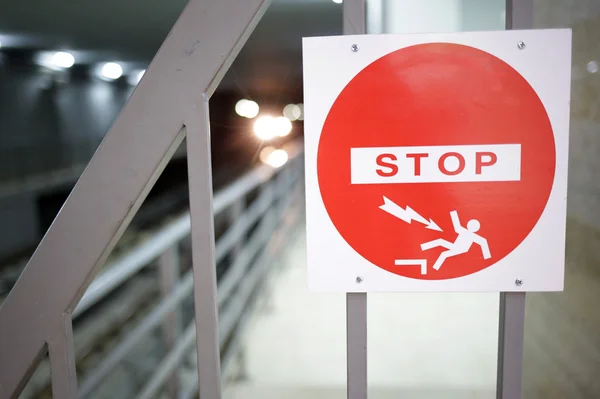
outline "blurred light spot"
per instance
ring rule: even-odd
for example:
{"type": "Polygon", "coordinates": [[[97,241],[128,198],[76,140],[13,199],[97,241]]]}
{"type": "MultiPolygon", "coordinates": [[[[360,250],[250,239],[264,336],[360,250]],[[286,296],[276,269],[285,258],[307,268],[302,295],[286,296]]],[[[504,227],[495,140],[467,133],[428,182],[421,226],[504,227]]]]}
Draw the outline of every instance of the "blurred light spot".
{"type": "Polygon", "coordinates": [[[54,53],[51,59],[51,65],[60,68],[69,68],[73,66],[75,62],[74,56],[70,53],[66,52],[59,51],[59,52],[54,53]]]}
{"type": "Polygon", "coordinates": [[[267,146],[262,149],[259,154],[259,158],[261,162],[266,163],[268,162],[268,157],[272,152],[276,150],[276,148],[269,146],[267,146]]]}
{"type": "Polygon", "coordinates": [[[113,62],[108,62],[103,65],[100,71],[101,78],[102,77],[106,79],[113,80],[120,78],[123,74],[123,70],[121,66],[117,63],[113,62]]]}
{"type": "Polygon", "coordinates": [[[55,52],[43,51],[34,54],[34,62],[37,64],[56,71],[67,69],[73,66],[75,62],[75,58],[71,53],[62,51],[55,52]]]}
{"type": "Polygon", "coordinates": [[[244,116],[244,105],[250,100],[242,99],[238,101],[235,106],[235,111],[238,115],[243,116],[244,116]]]}
{"type": "Polygon", "coordinates": [[[282,149],[271,150],[265,157],[265,161],[263,162],[275,168],[278,168],[284,165],[288,160],[288,155],[286,151],[282,149]]]}
{"type": "Polygon", "coordinates": [[[596,61],[589,61],[587,65],[587,71],[590,73],[594,73],[598,72],[599,68],[598,62],[596,61]]]}
{"type": "Polygon", "coordinates": [[[0,40],[0,48],[2,48],[2,42],[0,40]]]}
{"type": "Polygon", "coordinates": [[[277,136],[275,118],[267,115],[263,115],[256,120],[253,127],[254,132],[259,139],[264,140],[269,140],[277,136]]]}
{"type": "Polygon", "coordinates": [[[237,102],[235,108],[236,113],[241,116],[251,119],[257,116],[259,112],[259,105],[255,102],[250,100],[242,99],[237,102]]]}
{"type": "Polygon", "coordinates": [[[245,116],[250,119],[251,119],[257,116],[259,112],[259,107],[257,103],[253,101],[248,101],[245,105],[245,116]]]}
{"type": "Polygon", "coordinates": [[[298,120],[303,121],[304,119],[304,107],[302,103],[298,104],[297,105],[300,110],[300,117],[299,115],[298,120]]]}
{"type": "Polygon", "coordinates": [[[280,117],[275,118],[273,122],[274,126],[273,128],[276,134],[277,135],[281,137],[287,136],[291,131],[292,129],[292,124],[290,120],[284,116],[280,116],[280,117]]]}
{"type": "Polygon", "coordinates": [[[343,0],[332,0],[334,3],[339,4],[343,3],[343,0]]]}
{"type": "Polygon", "coordinates": [[[283,111],[283,115],[288,119],[291,121],[294,121],[298,119],[301,115],[301,110],[299,106],[295,104],[289,104],[284,107],[283,111]]]}
{"type": "Polygon", "coordinates": [[[254,124],[254,132],[259,139],[264,140],[270,140],[278,136],[281,137],[287,136],[292,130],[292,122],[284,116],[280,116],[275,118],[267,115],[263,115],[256,120],[254,124]]]}

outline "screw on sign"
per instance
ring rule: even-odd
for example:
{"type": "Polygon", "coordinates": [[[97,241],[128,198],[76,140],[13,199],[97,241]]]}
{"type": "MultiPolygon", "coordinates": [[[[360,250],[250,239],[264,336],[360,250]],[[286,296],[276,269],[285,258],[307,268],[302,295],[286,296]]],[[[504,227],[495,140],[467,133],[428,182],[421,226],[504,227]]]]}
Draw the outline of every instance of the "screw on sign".
{"type": "Polygon", "coordinates": [[[317,156],[317,177],[323,204],[334,226],[346,242],[365,259],[388,272],[415,279],[430,280],[452,279],[472,274],[487,268],[507,256],[530,234],[544,210],[553,186],[556,162],[554,134],[548,115],[539,97],[527,81],[507,63],[489,53],[465,45],[446,43],[428,43],[405,47],[387,54],[366,66],[343,89],[331,107],[320,133],[317,156]]]}

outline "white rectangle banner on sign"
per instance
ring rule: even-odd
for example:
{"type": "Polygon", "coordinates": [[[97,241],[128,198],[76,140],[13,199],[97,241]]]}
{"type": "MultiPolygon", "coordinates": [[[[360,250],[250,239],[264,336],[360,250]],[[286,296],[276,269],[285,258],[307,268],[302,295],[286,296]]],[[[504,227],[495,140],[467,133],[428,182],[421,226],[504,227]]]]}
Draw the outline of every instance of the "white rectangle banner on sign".
{"type": "Polygon", "coordinates": [[[351,148],[351,184],[382,184],[405,183],[512,181],[520,181],[520,144],[502,144],[500,145],[476,145],[442,146],[351,148]]]}
{"type": "Polygon", "coordinates": [[[510,291],[562,291],[564,280],[571,62],[571,30],[565,29],[433,34],[387,35],[352,35],[303,39],[305,160],[308,281],[311,291],[329,292],[510,291]]]}

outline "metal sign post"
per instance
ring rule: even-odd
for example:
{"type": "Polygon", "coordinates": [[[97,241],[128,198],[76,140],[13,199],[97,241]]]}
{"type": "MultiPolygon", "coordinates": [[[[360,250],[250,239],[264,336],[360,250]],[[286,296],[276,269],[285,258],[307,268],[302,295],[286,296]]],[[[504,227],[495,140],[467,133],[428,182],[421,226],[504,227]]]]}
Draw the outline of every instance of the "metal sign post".
{"type": "MultiPolygon", "coordinates": [[[[499,323],[498,346],[497,375],[497,384],[496,395],[497,399],[520,399],[522,395],[523,356],[524,342],[526,292],[501,292],[499,300],[499,323]]],[[[506,29],[531,29],[533,25],[533,0],[506,0],[506,29]]]]}
{"type": "MultiPolygon", "coordinates": [[[[367,399],[367,293],[346,293],[347,320],[347,399],[367,399]]],[[[343,8],[343,31],[345,35],[360,34],[365,34],[365,0],[345,0],[343,8]]],[[[350,51],[359,51],[358,47],[354,46],[350,51]]]]}

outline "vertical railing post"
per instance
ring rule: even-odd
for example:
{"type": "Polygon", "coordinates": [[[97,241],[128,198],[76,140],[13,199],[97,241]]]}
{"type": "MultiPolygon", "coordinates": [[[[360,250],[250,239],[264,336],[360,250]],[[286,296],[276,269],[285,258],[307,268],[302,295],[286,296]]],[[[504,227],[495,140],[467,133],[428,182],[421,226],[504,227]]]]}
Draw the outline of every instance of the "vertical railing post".
{"type": "MultiPolygon", "coordinates": [[[[240,217],[243,213],[244,209],[246,205],[246,202],[244,196],[235,201],[231,207],[228,214],[229,222],[230,226],[234,224],[240,217]]],[[[240,252],[243,247],[243,243],[240,239],[230,251],[231,257],[230,264],[234,264],[240,252]]]]}
{"type": "MultiPolygon", "coordinates": [[[[525,318],[526,292],[500,292],[499,307],[498,361],[497,366],[497,386],[496,395],[497,399],[520,399],[522,395],[522,385],[523,363],[525,318]]],[[[506,0],[506,29],[531,29],[533,25],[533,0],[506,0]]]]}
{"type": "Polygon", "coordinates": [[[195,315],[198,364],[199,397],[209,399],[221,399],[221,373],[218,322],[218,308],[216,292],[216,272],[212,182],[209,107],[209,96],[203,95],[186,122],[188,174],[189,186],[194,290],[195,315]]]}
{"type": "Polygon", "coordinates": [[[64,313],[55,327],[47,341],[49,355],[51,376],[52,394],[54,398],[77,399],[77,383],[75,353],[73,337],[72,318],[70,313],[64,313]]]}
{"type": "MultiPolygon", "coordinates": [[[[171,294],[176,286],[179,279],[180,269],[180,256],[178,243],[175,243],[161,255],[158,261],[161,297],[166,298],[171,294]]],[[[165,315],[162,324],[162,329],[165,348],[167,353],[171,351],[178,339],[180,328],[180,313],[177,306],[175,310],[165,315]]],[[[179,390],[179,373],[176,371],[170,378],[167,385],[168,398],[177,398],[179,390]]]]}
{"type": "MultiPolygon", "coordinates": [[[[347,399],[367,399],[367,293],[346,293],[347,323],[347,399]]],[[[343,4],[343,30],[344,34],[348,35],[365,34],[365,0],[345,0],[343,4]]]]}
{"type": "MultiPolygon", "coordinates": [[[[239,381],[247,379],[248,374],[246,364],[247,364],[244,347],[242,346],[235,356],[238,366],[236,372],[235,379],[239,381]]],[[[240,217],[243,213],[246,203],[245,197],[241,197],[233,203],[229,211],[228,217],[229,219],[229,225],[232,226],[240,217]]],[[[240,238],[230,251],[230,265],[236,264],[244,245],[243,240],[244,234],[240,238]]]]}
{"type": "Polygon", "coordinates": [[[273,192],[274,198],[273,197],[274,204],[274,208],[278,209],[277,213],[279,213],[280,205],[282,203],[285,196],[291,194],[289,190],[290,186],[291,170],[291,165],[287,163],[279,173],[274,182],[273,192]]]}

